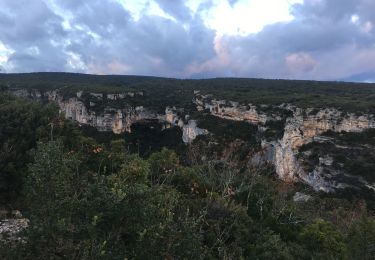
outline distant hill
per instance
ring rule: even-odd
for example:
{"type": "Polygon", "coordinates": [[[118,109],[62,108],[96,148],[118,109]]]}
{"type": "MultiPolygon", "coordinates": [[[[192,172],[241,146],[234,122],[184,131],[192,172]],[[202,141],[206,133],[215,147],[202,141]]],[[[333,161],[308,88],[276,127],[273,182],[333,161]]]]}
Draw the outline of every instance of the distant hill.
{"type": "Polygon", "coordinates": [[[206,94],[212,94],[216,98],[239,101],[245,103],[277,105],[283,103],[290,103],[302,107],[336,107],[347,111],[375,113],[375,84],[363,83],[316,81],[294,80],[277,80],[242,78],[186,79],[179,79],[143,76],[109,75],[94,75],[70,73],[30,73],[26,74],[0,74],[0,88],[34,88],[42,90],[55,89],[60,89],[64,92],[73,93],[79,90],[85,90],[101,92],[118,92],[132,90],[145,90],[148,96],[147,101],[156,105],[164,106],[169,104],[183,106],[189,104],[193,96],[193,90],[197,89],[206,94]]]}

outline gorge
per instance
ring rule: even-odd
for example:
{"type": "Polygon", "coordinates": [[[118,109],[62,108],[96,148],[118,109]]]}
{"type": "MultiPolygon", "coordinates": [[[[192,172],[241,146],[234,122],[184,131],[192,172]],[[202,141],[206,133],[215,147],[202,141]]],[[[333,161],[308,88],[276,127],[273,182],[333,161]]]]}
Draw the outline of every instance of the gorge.
{"type": "MultiPolygon", "coordinates": [[[[282,104],[277,106],[263,105],[241,104],[235,101],[217,100],[210,94],[202,95],[199,90],[194,90],[194,97],[192,101],[198,111],[207,111],[213,116],[232,121],[241,121],[258,126],[258,132],[263,133],[267,131],[269,122],[275,122],[282,126],[281,135],[270,138],[261,138],[261,149],[257,155],[262,163],[269,163],[273,164],[278,177],[287,182],[301,181],[312,187],[315,191],[333,192],[337,189],[354,186],[346,182],[353,182],[350,178],[346,180],[341,177],[347,173],[337,171],[333,174],[325,174],[327,168],[332,165],[332,162],[320,163],[308,170],[304,165],[304,160],[299,151],[303,146],[313,142],[333,142],[330,138],[324,137],[325,133],[330,132],[359,133],[367,129],[375,129],[375,122],[374,115],[368,114],[357,115],[353,113],[344,112],[334,108],[300,108],[290,104],[282,104]]],[[[199,128],[199,122],[190,116],[187,109],[166,106],[164,115],[143,106],[132,106],[125,102],[120,106],[111,106],[111,102],[123,99],[127,96],[132,98],[138,95],[142,98],[147,99],[143,92],[113,93],[115,94],[77,92],[75,97],[66,98],[59,94],[57,90],[42,92],[35,90],[18,89],[13,91],[16,95],[36,99],[45,99],[56,102],[66,118],[75,121],[80,124],[93,126],[99,131],[111,131],[116,134],[131,132],[131,126],[135,123],[150,120],[157,120],[165,129],[174,126],[181,128],[183,143],[191,143],[200,135],[210,134],[207,130],[199,128]],[[101,110],[96,109],[97,103],[100,103],[104,98],[110,102],[101,110]]],[[[375,189],[375,184],[362,178],[353,177],[361,188],[365,187],[375,189]]],[[[324,161],[324,157],[319,157],[319,161],[324,161]]],[[[328,157],[328,161],[333,159],[328,157]]]]}

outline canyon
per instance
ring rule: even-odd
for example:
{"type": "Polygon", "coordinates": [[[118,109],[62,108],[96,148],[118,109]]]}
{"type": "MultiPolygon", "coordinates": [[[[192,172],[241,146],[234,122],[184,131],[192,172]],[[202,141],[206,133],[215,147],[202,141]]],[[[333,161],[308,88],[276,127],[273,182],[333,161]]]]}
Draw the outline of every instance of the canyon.
{"type": "MultiPolygon", "coordinates": [[[[319,142],[332,141],[321,135],[329,131],[340,133],[341,132],[353,132],[358,133],[368,129],[375,129],[375,122],[374,115],[366,114],[358,115],[351,113],[347,113],[334,108],[325,108],[321,109],[311,108],[304,109],[293,106],[289,104],[283,104],[276,107],[275,111],[285,110],[291,112],[292,116],[288,117],[285,121],[282,138],[270,141],[266,140],[261,140],[262,151],[257,154],[257,163],[262,160],[273,164],[279,178],[287,182],[292,182],[301,181],[307,184],[317,191],[333,192],[337,189],[352,186],[347,183],[342,183],[336,180],[335,176],[325,176],[324,171],[326,166],[332,165],[332,158],[319,157],[319,164],[311,171],[307,171],[303,165],[303,160],[298,158],[299,150],[302,146],[314,142],[319,142]]],[[[263,112],[258,107],[251,104],[241,105],[237,102],[212,99],[211,95],[200,95],[198,94],[194,100],[198,110],[207,110],[213,115],[224,119],[247,122],[258,125],[259,132],[266,130],[265,124],[270,121],[278,121],[282,119],[279,113],[267,113],[263,112]]],[[[362,178],[355,178],[362,186],[375,190],[375,183],[369,183],[362,178]]],[[[335,175],[340,175],[337,171],[335,175]]]]}
{"type": "MultiPolygon", "coordinates": [[[[375,189],[375,184],[361,178],[351,176],[343,181],[344,172],[332,171],[327,175],[327,171],[333,163],[333,159],[329,155],[319,157],[319,163],[315,165],[313,169],[306,169],[304,159],[299,150],[305,145],[315,142],[322,143],[333,141],[325,137],[325,133],[329,131],[337,133],[346,132],[360,133],[365,130],[375,128],[375,120],[373,114],[357,114],[341,111],[335,108],[300,108],[287,103],[276,106],[266,105],[240,104],[240,102],[215,99],[211,94],[204,95],[196,90],[192,101],[198,111],[204,111],[214,116],[227,120],[247,122],[258,126],[259,133],[267,132],[269,122],[279,122],[282,127],[282,135],[274,138],[262,138],[260,151],[254,155],[251,161],[273,164],[278,177],[286,182],[295,182],[300,181],[308,185],[317,191],[334,192],[338,189],[349,187],[351,179],[355,179],[360,186],[375,189]]],[[[158,120],[166,128],[176,126],[182,129],[182,139],[184,143],[191,143],[200,135],[208,135],[208,131],[199,127],[199,122],[189,116],[189,112],[182,108],[167,106],[163,115],[145,107],[125,105],[118,107],[106,106],[100,110],[96,109],[97,102],[105,98],[112,101],[136,97],[147,98],[142,91],[137,92],[117,93],[110,94],[77,92],[76,96],[67,98],[60,95],[57,90],[49,91],[43,93],[37,90],[16,89],[12,91],[15,95],[36,99],[46,99],[57,103],[61,112],[66,118],[77,122],[83,125],[90,125],[101,131],[111,131],[116,134],[131,132],[131,127],[134,123],[150,120],[158,120]],[[89,102],[83,100],[84,95],[91,97],[89,102]]]]}
{"type": "MultiPolygon", "coordinates": [[[[126,132],[131,132],[131,126],[138,122],[144,122],[150,120],[157,120],[162,124],[164,128],[168,128],[172,126],[177,126],[181,128],[183,133],[182,138],[183,142],[190,143],[198,136],[208,134],[206,130],[198,128],[197,124],[194,120],[190,120],[188,115],[184,116],[180,116],[182,110],[175,107],[166,107],[164,114],[159,114],[152,110],[141,106],[131,106],[126,104],[118,108],[107,106],[102,110],[96,111],[97,102],[89,101],[89,105],[86,105],[83,99],[84,94],[89,96],[94,100],[101,101],[104,97],[104,93],[83,93],[83,91],[77,92],[75,97],[64,98],[57,90],[44,92],[34,89],[29,90],[23,89],[16,89],[12,91],[16,96],[38,100],[45,99],[51,102],[57,102],[61,113],[68,119],[83,125],[89,125],[95,127],[98,131],[107,132],[111,131],[116,134],[120,134],[126,132]]],[[[118,93],[110,94],[105,94],[107,99],[112,100],[120,100],[127,96],[131,98],[137,96],[144,96],[142,91],[137,92],[118,93]]]]}

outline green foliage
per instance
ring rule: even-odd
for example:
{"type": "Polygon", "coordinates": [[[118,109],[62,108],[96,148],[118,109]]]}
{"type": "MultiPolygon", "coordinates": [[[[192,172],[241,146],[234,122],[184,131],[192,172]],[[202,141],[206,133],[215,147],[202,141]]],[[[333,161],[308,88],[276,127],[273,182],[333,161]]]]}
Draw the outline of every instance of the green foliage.
{"type": "Polygon", "coordinates": [[[348,242],[350,250],[350,255],[354,260],[354,258],[361,259],[373,259],[375,254],[375,219],[373,218],[364,217],[357,221],[352,226],[349,232],[348,238],[348,242]]]}
{"type": "Polygon", "coordinates": [[[250,103],[257,104],[278,105],[284,103],[291,103],[301,107],[336,107],[348,111],[361,113],[366,112],[375,113],[375,89],[373,84],[337,82],[300,81],[294,80],[275,80],[232,78],[222,78],[198,80],[181,80],[164,78],[137,76],[124,76],[116,75],[106,76],[63,73],[32,73],[30,74],[0,74],[0,88],[31,88],[44,90],[59,89],[67,96],[75,95],[76,91],[83,90],[90,92],[118,93],[125,91],[143,90],[148,98],[142,98],[130,100],[131,105],[143,105],[155,109],[159,112],[163,112],[166,106],[172,106],[183,107],[188,110],[192,109],[193,90],[198,89],[204,94],[212,94],[218,98],[237,101],[246,104],[250,103]]]}
{"type": "Polygon", "coordinates": [[[151,176],[152,182],[157,183],[162,183],[164,179],[173,174],[174,174],[176,170],[179,165],[179,159],[178,157],[174,151],[163,148],[160,152],[156,152],[151,155],[148,160],[151,170],[151,176]]]}
{"type": "Polygon", "coordinates": [[[155,257],[160,258],[181,256],[186,257],[197,257],[201,254],[198,248],[202,247],[200,237],[197,233],[197,223],[195,219],[190,217],[187,209],[179,205],[179,193],[172,188],[148,186],[149,163],[136,156],[127,157],[125,163],[119,173],[105,177],[87,172],[82,172],[80,163],[76,157],[65,152],[61,142],[52,141],[46,144],[40,144],[34,154],[34,163],[30,165],[25,192],[29,208],[27,214],[32,224],[27,233],[28,239],[26,245],[20,245],[19,251],[27,258],[42,257],[40,258],[69,257],[74,256],[85,259],[91,259],[100,257],[111,258],[146,258],[155,257]]]}
{"type": "Polygon", "coordinates": [[[348,249],[345,244],[343,235],[330,223],[320,219],[318,219],[313,223],[304,227],[300,235],[300,238],[310,252],[312,257],[334,259],[338,257],[343,258],[346,256],[348,249]]]}
{"type": "Polygon", "coordinates": [[[209,192],[213,190],[213,186],[209,184],[207,178],[201,174],[199,169],[195,169],[192,167],[179,167],[177,171],[170,180],[170,184],[183,194],[194,197],[196,196],[205,198],[209,192]]]}
{"type": "Polygon", "coordinates": [[[290,251],[287,244],[281,239],[279,235],[270,230],[266,229],[266,230],[260,233],[257,237],[254,244],[249,245],[246,249],[250,257],[256,259],[293,259],[293,256],[290,251]]]}
{"type": "MultiPolygon", "coordinates": [[[[305,189],[304,185],[286,185],[275,179],[273,167],[250,168],[242,163],[258,140],[252,135],[253,127],[241,123],[232,125],[225,121],[211,121],[217,125],[217,131],[224,131],[228,127],[226,138],[230,143],[221,150],[234,150],[241,156],[227,156],[214,152],[205,140],[200,140],[186,148],[187,153],[158,148],[156,153],[148,152],[148,159],[143,158],[129,147],[135,138],[106,136],[102,145],[94,138],[58,116],[56,107],[31,102],[0,94],[0,138],[2,146],[0,157],[1,172],[20,177],[7,182],[4,187],[18,187],[21,197],[17,205],[30,221],[30,227],[22,234],[26,242],[10,246],[0,242],[0,259],[222,259],[372,259],[374,254],[375,226],[373,212],[367,210],[365,203],[358,202],[359,206],[343,198],[337,199],[316,194],[311,202],[295,203],[292,198],[296,190],[305,189]]],[[[372,138],[373,132],[365,132],[363,136],[342,133],[334,137],[347,146],[353,142],[365,146],[367,139],[372,138]]],[[[317,152],[326,151],[332,152],[333,147],[321,147],[313,142],[308,148],[317,152]]],[[[277,136],[282,121],[269,126],[277,136]]],[[[10,198],[11,190],[3,190],[10,198]]],[[[182,84],[190,81],[172,81],[182,84]]],[[[145,84],[141,80],[133,84],[145,84]]]]}
{"type": "Polygon", "coordinates": [[[27,163],[30,162],[30,157],[27,151],[35,147],[37,140],[45,140],[50,137],[51,129],[51,123],[54,123],[58,117],[58,109],[53,105],[43,106],[40,104],[32,102],[28,102],[0,93],[0,192],[1,196],[0,203],[7,201],[14,200],[18,194],[21,187],[23,174],[25,172],[27,163]]]}
{"type": "Polygon", "coordinates": [[[127,184],[131,185],[136,183],[143,184],[147,184],[149,181],[150,167],[148,162],[142,159],[137,156],[132,156],[132,157],[128,159],[124,165],[122,167],[118,174],[118,179],[121,184],[127,184]]]}
{"type": "Polygon", "coordinates": [[[77,173],[78,162],[76,157],[64,153],[62,143],[58,141],[51,141],[46,144],[40,143],[37,149],[33,155],[34,160],[33,164],[30,165],[26,181],[27,203],[30,207],[31,210],[38,211],[37,216],[41,217],[46,216],[50,216],[52,212],[56,213],[58,211],[63,209],[63,206],[55,203],[65,203],[67,199],[71,199],[72,194],[74,194],[76,185],[73,178],[77,173]],[[39,203],[45,204],[45,207],[38,207],[39,203]],[[39,212],[39,209],[48,210],[48,212],[39,212]]]}
{"type": "Polygon", "coordinates": [[[209,114],[201,114],[198,118],[198,124],[201,128],[206,129],[211,133],[215,135],[220,141],[220,143],[225,143],[228,141],[232,141],[236,139],[246,140],[254,146],[259,145],[255,138],[255,134],[257,131],[257,126],[244,122],[240,122],[223,119],[213,116],[209,114]]]}

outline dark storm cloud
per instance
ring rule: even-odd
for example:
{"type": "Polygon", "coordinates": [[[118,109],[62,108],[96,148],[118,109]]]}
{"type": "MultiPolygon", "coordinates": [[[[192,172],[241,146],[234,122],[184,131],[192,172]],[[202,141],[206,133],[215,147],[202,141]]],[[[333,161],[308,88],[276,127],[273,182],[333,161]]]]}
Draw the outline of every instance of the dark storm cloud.
{"type": "MultiPolygon", "coordinates": [[[[13,51],[8,57],[7,70],[18,72],[31,71],[76,71],[92,73],[141,74],[182,77],[230,76],[288,78],[338,79],[366,77],[373,74],[375,66],[375,11],[375,1],[367,0],[307,0],[292,7],[291,11],[295,18],[291,21],[266,26],[260,33],[244,36],[215,36],[215,32],[206,26],[199,11],[211,9],[214,1],[203,1],[197,13],[192,13],[183,0],[155,0],[161,9],[175,19],[144,14],[137,20],[116,0],[70,0],[45,2],[41,0],[30,1],[16,0],[12,1],[0,0],[0,42],[13,51]]],[[[231,6],[242,0],[227,0],[231,6]]]]}

